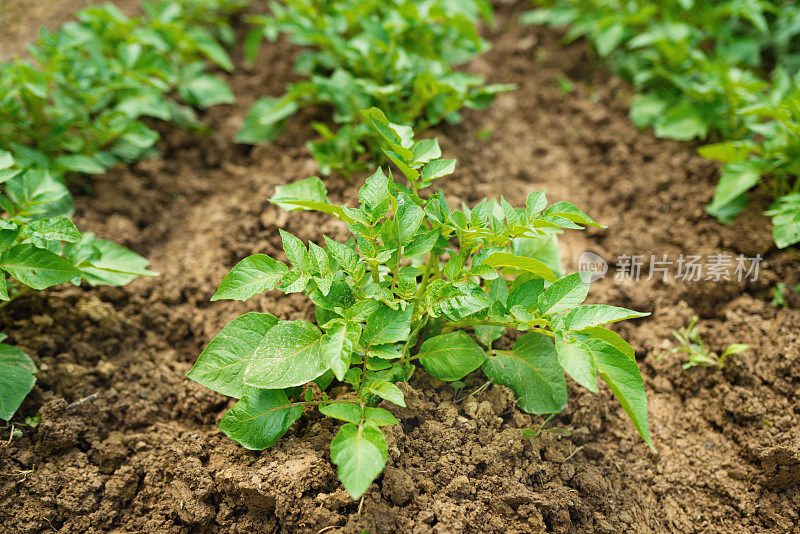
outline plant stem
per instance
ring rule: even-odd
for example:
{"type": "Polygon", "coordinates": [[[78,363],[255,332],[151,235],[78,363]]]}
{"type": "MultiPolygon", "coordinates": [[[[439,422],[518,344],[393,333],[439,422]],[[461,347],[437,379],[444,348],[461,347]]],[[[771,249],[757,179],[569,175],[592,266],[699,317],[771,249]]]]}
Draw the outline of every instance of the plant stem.
{"type": "Polygon", "coordinates": [[[426,289],[429,282],[431,273],[434,268],[438,262],[438,257],[431,253],[424,269],[423,274],[423,278],[417,291],[415,295],[415,299],[419,300],[424,293],[426,289]]]}
{"type": "Polygon", "coordinates": [[[402,258],[402,246],[403,245],[399,244],[397,250],[397,262],[393,274],[393,278],[391,286],[392,292],[396,286],[399,274],[400,267],[400,263],[402,258]]]}
{"type": "Polygon", "coordinates": [[[416,337],[421,329],[422,329],[427,322],[428,317],[426,315],[414,328],[404,346],[403,354],[400,361],[401,365],[407,361],[411,361],[406,358],[410,352],[412,339],[416,343],[416,337]]]}
{"type": "MultiPolygon", "coordinates": [[[[466,320],[462,321],[457,321],[444,326],[442,333],[448,333],[455,329],[459,328],[479,326],[494,326],[519,329],[517,324],[512,324],[496,321],[472,320],[466,320]]],[[[555,334],[543,329],[535,328],[531,328],[524,333],[540,333],[549,337],[554,338],[555,334]]]]}
{"type": "Polygon", "coordinates": [[[317,405],[321,404],[325,402],[336,403],[342,403],[363,404],[362,400],[341,399],[343,400],[332,400],[330,399],[326,401],[304,401],[296,402],[274,408],[260,414],[262,416],[267,415],[273,412],[280,410],[287,409],[295,407],[313,405],[317,405]]]}

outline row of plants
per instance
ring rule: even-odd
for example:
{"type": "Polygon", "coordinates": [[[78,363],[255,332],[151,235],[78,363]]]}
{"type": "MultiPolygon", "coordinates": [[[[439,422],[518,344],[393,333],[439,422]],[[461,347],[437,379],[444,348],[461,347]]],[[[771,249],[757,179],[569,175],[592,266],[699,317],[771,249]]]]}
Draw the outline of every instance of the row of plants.
{"type": "MultiPolygon", "coordinates": [[[[294,65],[307,78],[289,87],[283,97],[259,99],[246,119],[238,141],[252,143],[273,141],[286,119],[305,105],[332,109],[331,121],[313,124],[323,139],[308,144],[324,175],[334,171],[347,175],[390,161],[397,174],[379,168],[362,185],[356,208],[329,203],[324,183],[317,177],[278,187],[271,201],[283,209],[325,212],[344,223],[353,236],[343,243],[324,236],[307,244],[281,230],[287,264],[261,253],[244,259],[226,276],[213,299],[244,300],[262,292],[305,293],[316,306],[315,321],[281,320],[267,313],[248,313],[232,321],[206,347],[188,377],[237,401],[220,422],[220,430],[249,449],[263,449],[277,442],[308,405],[345,422],[331,442],[331,456],[344,486],[354,499],[362,495],[387,463],[387,446],[381,427],[399,422],[380,402],[405,405],[399,382],[408,382],[419,363],[431,376],[454,383],[480,369],[492,382],[512,388],[522,410],[534,414],[555,414],[567,407],[567,376],[596,393],[598,376],[609,386],[649,447],[645,389],[631,345],[603,325],[648,314],[600,304],[584,305],[590,282],[579,273],[563,275],[556,236],[564,230],[599,225],[568,201],[548,205],[543,190],[529,194],[525,207],[515,208],[502,198],[453,209],[435,183],[454,172],[456,161],[442,157],[437,140],[414,140],[413,129],[459,119],[462,108],[483,108],[512,85],[485,85],[483,79],[454,69],[489,48],[476,29],[480,20],[492,24],[492,7],[484,0],[360,0],[303,2],[290,0],[270,5],[270,14],[249,19],[255,26],[243,44],[252,62],[263,40],[283,35],[305,48],[294,65]],[[348,386],[348,392],[331,399],[326,391],[335,383],[348,386]],[[511,348],[494,348],[505,334],[516,340],[511,348]]],[[[46,34],[32,53],[43,69],[20,63],[1,79],[18,81],[12,116],[0,117],[0,143],[7,166],[6,196],[16,202],[18,184],[39,180],[49,203],[65,206],[26,220],[9,203],[3,220],[21,227],[8,249],[45,250],[79,271],[48,272],[46,282],[32,284],[43,268],[10,271],[9,296],[63,282],[126,283],[135,275],[148,275],[146,259],[124,255],[103,261],[104,247],[115,246],[78,233],[67,217],[72,206],[65,183],[71,172],[91,173],[150,154],[157,135],[142,119],[150,117],[199,128],[192,108],[231,101],[233,95],[221,79],[205,72],[208,59],[228,71],[232,66],[222,45],[234,42],[226,16],[244,5],[236,0],[146,3],[144,18],[128,19],[112,6],[89,9],[56,34],[46,34]],[[95,255],[81,256],[75,251],[88,239],[95,255]]],[[[16,379],[29,392],[35,368],[31,359],[13,350],[16,379]]]]}
{"type": "Polygon", "coordinates": [[[641,0],[534,0],[540,8],[523,15],[524,22],[568,28],[565,40],[588,39],[616,72],[632,82],[636,91],[629,110],[632,121],[640,128],[652,127],[656,136],[670,139],[715,141],[698,149],[703,156],[723,163],[720,179],[706,211],[724,223],[730,223],[747,204],[747,192],[759,184],[777,199],[765,214],[772,217],[774,241],[780,249],[800,242],[800,85],[800,5],[782,0],[725,0],[717,2],[658,0],[652,3],[641,0]]]}
{"type": "MultiPolygon", "coordinates": [[[[18,60],[0,63],[0,233],[0,308],[29,292],[65,283],[114,286],[125,285],[137,276],[152,276],[146,259],[119,245],[79,231],[71,220],[75,205],[66,183],[73,175],[101,173],[119,162],[130,162],[152,153],[159,134],[144,123],[145,118],[161,119],[196,128],[201,126],[191,106],[203,107],[232,101],[233,95],[223,79],[205,72],[209,60],[228,71],[234,68],[221,43],[233,44],[233,32],[227,22],[230,15],[246,6],[241,0],[173,0],[143,3],[144,16],[128,18],[111,3],[81,11],[76,22],[67,23],[54,33],[43,30],[39,41],[28,48],[32,61],[18,60]]],[[[10,344],[0,343],[0,418],[9,421],[35,384],[36,365],[24,351],[10,344]]]]}
{"type": "MultiPolygon", "coordinates": [[[[148,270],[148,260],[129,250],[112,242],[97,238],[91,233],[82,234],[70,219],[74,207],[70,193],[65,184],[46,170],[36,168],[20,169],[9,152],[0,151],[0,172],[12,172],[15,176],[0,186],[0,205],[4,212],[0,224],[0,309],[31,291],[40,290],[68,282],[78,285],[85,282],[92,286],[123,286],[138,276],[151,276],[155,274],[148,270]]],[[[36,365],[23,350],[10,344],[0,343],[0,418],[9,421],[35,384],[36,365]]],[[[5,340],[5,334],[0,334],[0,341],[5,340]]]]}
{"type": "Polygon", "coordinates": [[[281,97],[263,97],[253,105],[237,138],[239,142],[253,144],[272,141],[279,135],[287,118],[306,106],[322,107],[330,112],[330,120],[312,123],[320,138],[307,144],[324,176],[334,171],[347,175],[372,168],[386,159],[380,148],[380,138],[362,119],[360,111],[374,106],[382,109],[393,122],[423,129],[443,122],[459,122],[462,108],[481,109],[489,105],[498,93],[515,89],[511,84],[485,84],[482,77],[455,70],[460,65],[487,51],[490,45],[478,34],[477,23],[493,24],[493,10],[487,0],[288,0],[270,4],[270,14],[248,18],[253,27],[246,39],[245,48],[248,61],[254,61],[262,41],[285,36],[290,42],[305,47],[295,60],[294,69],[304,78],[289,87],[281,97]]]}
{"type": "Polygon", "coordinates": [[[152,153],[159,136],[143,119],[154,118],[192,127],[201,127],[192,106],[202,107],[234,101],[232,91],[221,78],[206,72],[209,60],[229,72],[234,67],[218,36],[232,45],[232,30],[217,18],[223,8],[211,9],[215,5],[225,6],[224,11],[242,6],[241,0],[205,0],[196,3],[185,0],[166,0],[141,4],[145,15],[129,18],[111,3],[89,8],[77,14],[78,21],[67,23],[54,33],[43,30],[39,41],[28,48],[33,61],[17,60],[0,64],[0,148],[10,151],[21,168],[38,167],[58,175],[102,173],[119,162],[130,162],[152,153]]]}

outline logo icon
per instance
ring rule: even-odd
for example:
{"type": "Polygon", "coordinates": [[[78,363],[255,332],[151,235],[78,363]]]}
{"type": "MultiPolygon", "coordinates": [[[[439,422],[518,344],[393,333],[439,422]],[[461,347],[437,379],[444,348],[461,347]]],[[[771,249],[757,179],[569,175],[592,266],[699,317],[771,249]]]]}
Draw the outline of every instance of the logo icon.
{"type": "Polygon", "coordinates": [[[578,270],[581,280],[585,283],[594,282],[603,278],[608,270],[608,264],[601,256],[589,251],[585,251],[579,256],[578,263],[578,270]]]}

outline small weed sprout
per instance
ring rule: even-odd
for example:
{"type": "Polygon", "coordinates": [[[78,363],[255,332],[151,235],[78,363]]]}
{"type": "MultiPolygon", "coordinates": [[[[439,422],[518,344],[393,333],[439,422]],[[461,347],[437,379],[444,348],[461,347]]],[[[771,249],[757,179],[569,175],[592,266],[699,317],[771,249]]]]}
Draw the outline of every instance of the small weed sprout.
{"type": "Polygon", "coordinates": [[[733,354],[740,353],[750,348],[747,344],[730,344],[719,357],[715,352],[710,351],[704,344],[696,327],[698,320],[698,316],[693,316],[688,325],[673,332],[674,337],[677,339],[681,346],[670,349],[670,354],[675,354],[679,352],[684,352],[688,354],[688,360],[681,365],[684,370],[694,367],[714,367],[720,369],[725,367],[727,357],[733,354]]]}

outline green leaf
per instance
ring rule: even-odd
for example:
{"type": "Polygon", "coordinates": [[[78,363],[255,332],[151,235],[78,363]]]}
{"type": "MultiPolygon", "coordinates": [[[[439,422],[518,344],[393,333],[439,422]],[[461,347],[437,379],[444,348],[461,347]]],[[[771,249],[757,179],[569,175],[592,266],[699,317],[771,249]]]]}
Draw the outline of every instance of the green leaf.
{"type": "Polygon", "coordinates": [[[515,255],[531,257],[545,263],[553,272],[559,278],[564,276],[564,272],[561,260],[561,251],[559,245],[558,239],[556,235],[551,235],[540,238],[517,238],[512,241],[512,250],[515,255]]]}
{"type": "Polygon", "coordinates": [[[292,115],[298,110],[298,104],[292,99],[278,99],[271,97],[264,97],[254,103],[244,121],[242,128],[236,136],[236,141],[240,143],[253,144],[270,142],[280,133],[283,120],[292,115]]]}
{"type": "Polygon", "coordinates": [[[658,94],[652,94],[636,95],[631,101],[629,113],[631,120],[636,127],[642,129],[654,123],[663,113],[668,104],[658,94]]]}
{"type": "Polygon", "coordinates": [[[439,230],[432,230],[415,235],[408,244],[403,247],[403,255],[406,257],[411,257],[427,253],[431,251],[441,235],[439,230]]]}
{"type": "Polygon", "coordinates": [[[790,221],[783,220],[777,223],[773,218],[773,238],[775,243],[778,248],[782,249],[800,242],[800,217],[795,217],[790,221]]]}
{"type": "Polygon", "coordinates": [[[352,423],[359,424],[363,415],[361,407],[356,404],[348,402],[334,402],[326,406],[320,406],[319,411],[324,415],[352,423]]]}
{"type": "Polygon", "coordinates": [[[373,345],[365,351],[369,357],[387,360],[399,359],[403,354],[402,346],[398,344],[383,344],[381,345],[373,345]]]}
{"type": "Polygon", "coordinates": [[[404,245],[409,243],[416,233],[420,226],[424,217],[424,211],[418,206],[406,195],[401,194],[398,198],[398,208],[393,222],[396,228],[400,244],[404,245]]]}
{"type": "Polygon", "coordinates": [[[526,310],[533,311],[537,308],[540,296],[544,291],[544,281],[541,279],[532,279],[521,283],[513,289],[506,299],[506,306],[510,309],[516,306],[520,306],[526,310]]]}
{"type": "Polygon", "coordinates": [[[436,280],[429,285],[425,296],[428,313],[435,318],[443,315],[450,320],[454,321],[490,307],[493,303],[480,286],[471,282],[466,282],[455,284],[441,280],[436,280]]]}
{"type": "Polygon", "coordinates": [[[279,228],[279,233],[282,240],[284,250],[292,266],[304,273],[312,273],[312,268],[311,261],[308,250],[301,240],[295,236],[279,228]]]}
{"type": "Polygon", "coordinates": [[[69,281],[74,278],[80,277],[82,273],[73,264],[49,250],[39,248],[31,244],[19,244],[0,254],[0,267],[22,283],[36,290],[40,290],[69,281]]]}
{"type": "Polygon", "coordinates": [[[4,251],[8,249],[15,244],[20,234],[22,228],[19,226],[12,228],[8,228],[0,230],[0,252],[4,251]]]}
{"type": "Polygon", "coordinates": [[[83,239],[76,243],[69,243],[64,246],[64,257],[80,269],[83,277],[90,285],[95,286],[99,285],[120,286],[127,284],[138,276],[154,276],[158,274],[148,270],[149,260],[119,245],[107,240],[97,239],[91,233],[83,235],[83,239]]]}
{"type": "Polygon", "coordinates": [[[438,178],[452,174],[455,170],[456,160],[452,159],[437,159],[426,164],[421,171],[421,178],[423,182],[428,182],[438,178]]]}
{"type": "Polygon", "coordinates": [[[0,418],[8,422],[20,406],[25,398],[35,385],[36,380],[34,375],[37,371],[35,364],[28,355],[16,347],[6,344],[0,344],[0,418]]]}
{"type": "Polygon", "coordinates": [[[388,189],[389,180],[384,173],[379,167],[371,176],[367,178],[364,184],[359,191],[359,200],[364,204],[371,208],[375,208],[390,198],[389,187],[388,189]]]}
{"type": "Polygon", "coordinates": [[[211,298],[212,302],[223,299],[240,300],[245,300],[257,294],[276,289],[285,274],[289,270],[286,265],[264,254],[256,254],[243,259],[236,265],[231,270],[225,277],[216,292],[211,298]]]}
{"type": "Polygon", "coordinates": [[[227,83],[217,76],[207,74],[203,74],[187,82],[179,87],[179,92],[182,98],[190,105],[204,108],[215,105],[224,104],[232,104],[235,100],[233,93],[227,83]]]}
{"type": "Polygon", "coordinates": [[[548,216],[557,216],[568,220],[574,223],[592,226],[600,228],[604,228],[606,227],[597,223],[572,203],[562,201],[553,204],[544,211],[543,215],[548,216]]]}
{"type": "Polygon", "coordinates": [[[264,341],[270,329],[278,323],[278,319],[270,314],[264,313],[249,312],[232,320],[217,334],[199,356],[197,361],[187,375],[187,377],[206,387],[228,396],[239,398],[252,388],[244,384],[243,372],[258,348],[264,341]]]}
{"type": "Polygon", "coordinates": [[[411,149],[413,133],[410,128],[390,122],[382,111],[375,106],[362,112],[374,129],[388,142],[391,149],[403,162],[410,164],[412,162],[414,155],[411,149]]]}
{"type": "Polygon", "coordinates": [[[578,383],[590,391],[595,393],[599,392],[597,384],[597,369],[595,359],[593,354],[589,347],[581,341],[576,339],[566,339],[558,333],[555,338],[555,344],[558,360],[562,368],[578,383]]]}
{"type": "MultiPolygon", "coordinates": [[[[331,370],[328,370],[320,376],[314,379],[313,381],[319,388],[323,392],[327,390],[327,389],[334,380],[335,376],[331,370]]],[[[306,391],[306,397],[309,402],[313,396],[313,392],[310,387],[306,391]]]]}
{"type": "Polygon", "coordinates": [[[32,220],[55,217],[62,215],[71,215],[74,206],[70,192],[64,184],[56,180],[48,171],[29,170],[6,183],[6,194],[15,207],[16,217],[32,220]]]}
{"type": "Polygon", "coordinates": [[[0,170],[5,170],[15,165],[15,161],[12,153],[5,150],[0,149],[0,170]]]}
{"type": "Polygon", "coordinates": [[[397,342],[406,340],[410,334],[413,308],[409,306],[404,310],[400,309],[394,310],[386,306],[382,306],[368,317],[361,338],[362,345],[366,348],[376,345],[397,342]]]}
{"type": "Polygon", "coordinates": [[[80,241],[83,237],[71,220],[66,216],[63,215],[55,218],[43,219],[31,223],[28,227],[30,231],[34,232],[46,240],[53,241],[64,241],[72,243],[80,241]]]}
{"type": "Polygon", "coordinates": [[[526,212],[529,219],[531,219],[539,215],[544,209],[548,205],[544,189],[539,191],[536,191],[529,194],[526,201],[526,212]]]}
{"type": "Polygon", "coordinates": [[[426,163],[437,158],[441,157],[442,153],[437,139],[426,139],[415,143],[412,148],[414,163],[426,163]]]}
{"type": "Polygon", "coordinates": [[[746,160],[751,152],[751,148],[748,144],[734,141],[716,143],[703,146],[698,149],[698,153],[705,158],[711,159],[725,163],[729,163],[746,160]]]}
{"type": "Polygon", "coordinates": [[[496,340],[500,339],[505,331],[505,327],[499,326],[491,326],[479,325],[474,327],[475,335],[479,342],[483,344],[487,348],[491,349],[492,345],[496,340]]]}
{"type": "Polygon", "coordinates": [[[322,350],[325,360],[337,379],[342,381],[346,372],[349,367],[349,355],[344,349],[346,341],[347,331],[347,327],[342,324],[335,324],[324,336],[322,344],[322,350]]]}
{"type": "Polygon", "coordinates": [[[481,366],[487,358],[484,351],[466,332],[456,331],[451,333],[440,335],[428,339],[422,344],[418,353],[419,361],[431,376],[446,381],[455,381],[464,377],[481,366]]]}
{"type": "Polygon", "coordinates": [[[643,382],[637,363],[614,347],[597,338],[587,341],[593,352],[599,375],[609,387],[633,422],[634,426],[651,449],[655,450],[649,432],[647,410],[647,400],[643,382]]]}
{"type": "Polygon", "coordinates": [[[556,282],[556,276],[546,264],[536,259],[525,257],[519,257],[507,252],[496,252],[484,259],[482,263],[496,268],[509,267],[532,273],[548,281],[552,282],[556,282]]]}
{"type": "Polygon", "coordinates": [[[563,318],[563,322],[565,329],[575,331],[582,330],[588,327],[599,326],[624,320],[649,316],[651,313],[642,313],[623,308],[606,305],[584,305],[573,309],[563,318]]]}
{"type": "Polygon", "coordinates": [[[751,347],[746,344],[731,344],[724,350],[720,357],[720,359],[727,357],[727,356],[737,354],[749,349],[751,347]]]}
{"type": "Polygon", "coordinates": [[[191,30],[189,38],[203,53],[211,61],[228,72],[232,72],[234,69],[233,63],[225,50],[217,41],[209,31],[200,26],[193,26],[191,30]]]}
{"type": "Polygon", "coordinates": [[[352,423],[345,423],[331,442],[331,459],[338,469],[338,476],[345,488],[354,500],[359,498],[382,471],[388,458],[388,448],[382,432],[374,426],[367,426],[361,427],[352,423]]]}
{"type": "Polygon", "coordinates": [[[755,162],[749,161],[743,161],[726,164],[723,168],[720,179],[715,189],[712,202],[708,205],[708,210],[715,211],[720,209],[734,201],[739,196],[746,192],[760,181],[761,177],[761,171],[759,167],[755,162]]]}
{"type": "Polygon", "coordinates": [[[17,176],[23,172],[21,169],[11,168],[13,169],[8,169],[0,170],[0,184],[4,183],[8,181],[17,176]]]}
{"type": "Polygon", "coordinates": [[[697,108],[696,103],[690,100],[686,100],[668,110],[660,116],[655,125],[654,132],[657,137],[662,138],[686,141],[695,138],[703,139],[707,136],[709,125],[706,119],[697,108]]]}
{"type": "Polygon", "coordinates": [[[281,389],[305,384],[323,374],[328,368],[322,353],[322,333],[317,327],[306,321],[281,321],[275,326],[257,349],[244,371],[244,381],[246,385],[267,389],[281,389]]]}
{"type": "Polygon", "coordinates": [[[314,176],[300,181],[284,185],[276,185],[275,192],[269,200],[283,209],[287,211],[310,209],[306,207],[297,205],[297,202],[309,202],[326,204],[328,203],[326,187],[319,177],[314,176]]]}
{"type": "Polygon", "coordinates": [[[613,24],[598,32],[593,39],[599,55],[604,58],[610,55],[623,41],[625,34],[626,26],[622,24],[613,24]]]}
{"type": "Polygon", "coordinates": [[[601,340],[613,346],[631,359],[635,360],[635,351],[631,345],[618,334],[610,330],[599,327],[587,327],[579,332],[588,335],[592,338],[601,340]]]}
{"type": "Polygon", "coordinates": [[[364,390],[368,393],[376,395],[386,400],[402,407],[405,407],[404,397],[402,391],[394,384],[385,380],[379,379],[373,379],[364,385],[364,390]]]}
{"type": "MultiPolygon", "coordinates": [[[[493,326],[479,325],[474,327],[475,337],[486,347],[491,349],[493,342],[501,338],[505,330],[504,326],[493,326]]],[[[487,294],[490,298],[504,307],[508,301],[509,295],[508,287],[504,278],[496,278],[489,283],[487,289],[487,294]]]]}
{"type": "MultiPolygon", "coordinates": [[[[384,148],[383,150],[384,154],[388,157],[409,181],[409,182],[414,183],[419,179],[419,172],[407,164],[407,160],[395,152],[384,148]]],[[[414,157],[410,155],[409,157],[414,157]]]]}
{"type": "Polygon", "coordinates": [[[366,407],[364,410],[364,417],[367,423],[371,423],[380,426],[385,426],[399,424],[399,422],[392,413],[382,408],[366,407]]]}
{"type": "Polygon", "coordinates": [[[518,404],[524,412],[538,414],[561,412],[567,405],[567,384],[554,345],[549,337],[536,333],[529,333],[517,339],[512,351],[500,351],[488,358],[483,367],[486,376],[495,383],[510,387],[516,394],[518,404]]]}
{"type": "Polygon", "coordinates": [[[764,215],[772,216],[773,232],[773,237],[778,248],[785,248],[796,243],[800,242],[800,193],[793,193],[780,197],[764,215]]]}
{"type": "Polygon", "coordinates": [[[84,155],[77,155],[67,155],[56,158],[55,163],[58,168],[68,171],[87,174],[100,174],[106,172],[106,167],[94,158],[84,155]]]}
{"type": "Polygon", "coordinates": [[[275,443],[302,414],[302,408],[298,406],[291,406],[285,392],[278,390],[252,390],[244,395],[225,415],[219,424],[219,429],[229,437],[248,449],[255,450],[263,450],[275,443]]]}
{"type": "Polygon", "coordinates": [[[590,285],[582,281],[580,273],[574,273],[556,281],[545,290],[539,298],[539,306],[540,312],[544,315],[566,312],[579,305],[583,302],[588,294],[590,285]]]}

